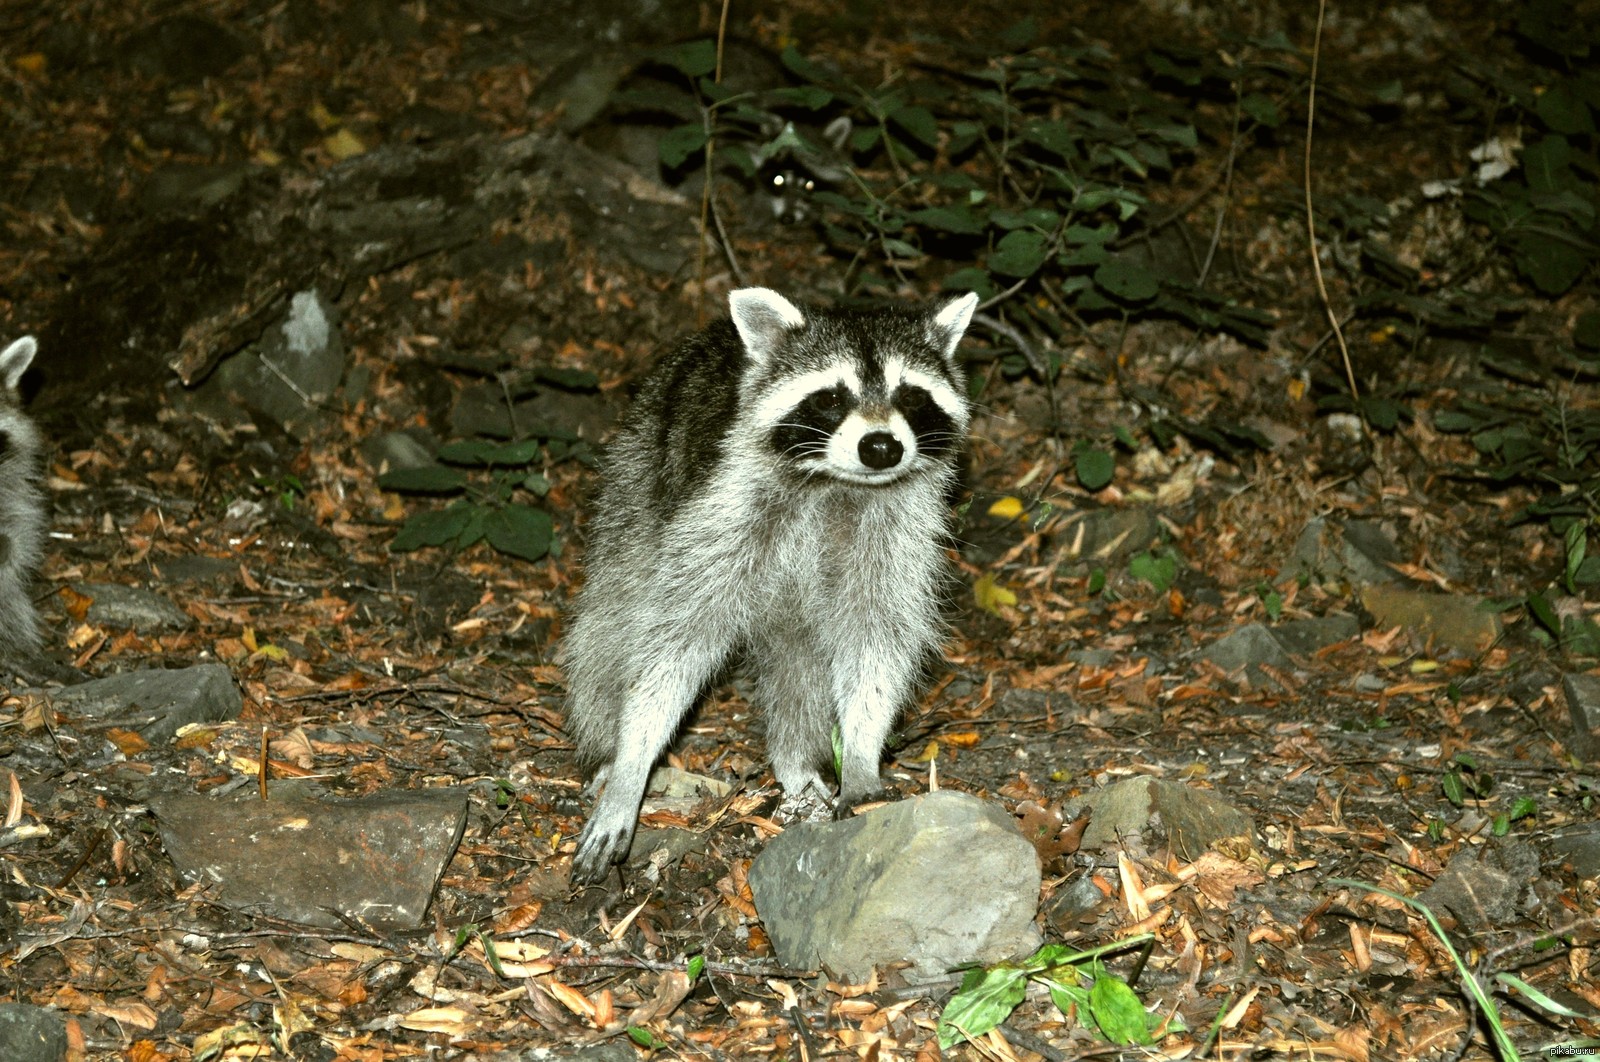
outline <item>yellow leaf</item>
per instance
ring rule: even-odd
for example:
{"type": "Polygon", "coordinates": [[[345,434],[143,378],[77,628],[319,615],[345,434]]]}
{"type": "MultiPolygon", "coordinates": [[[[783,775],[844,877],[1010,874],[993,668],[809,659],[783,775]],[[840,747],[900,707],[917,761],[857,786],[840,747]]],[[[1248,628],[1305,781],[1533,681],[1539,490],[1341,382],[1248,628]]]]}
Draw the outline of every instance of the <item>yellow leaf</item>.
{"type": "Polygon", "coordinates": [[[364,154],[368,150],[366,145],[354,134],[347,129],[341,129],[323,139],[323,148],[336,160],[344,160],[364,154]]]}
{"type": "Polygon", "coordinates": [[[1001,519],[1016,519],[1024,513],[1024,506],[1021,500],[1013,496],[1006,496],[996,500],[986,511],[989,516],[1001,519]]]}
{"type": "Polygon", "coordinates": [[[930,740],[922,752],[914,757],[899,757],[903,762],[912,763],[928,763],[937,759],[939,754],[939,742],[935,740],[930,740]]]}
{"type": "Polygon", "coordinates": [[[1016,593],[996,583],[992,575],[986,573],[974,584],[974,593],[977,606],[999,616],[1001,606],[1014,606],[1017,601],[1016,593]]]}
{"type": "Polygon", "coordinates": [[[35,76],[43,74],[47,67],[47,59],[43,53],[34,52],[19,56],[14,60],[14,64],[20,73],[35,76]]]}
{"type": "Polygon", "coordinates": [[[326,131],[338,126],[341,120],[334,116],[321,102],[317,102],[308,110],[308,115],[319,129],[326,131]]]}

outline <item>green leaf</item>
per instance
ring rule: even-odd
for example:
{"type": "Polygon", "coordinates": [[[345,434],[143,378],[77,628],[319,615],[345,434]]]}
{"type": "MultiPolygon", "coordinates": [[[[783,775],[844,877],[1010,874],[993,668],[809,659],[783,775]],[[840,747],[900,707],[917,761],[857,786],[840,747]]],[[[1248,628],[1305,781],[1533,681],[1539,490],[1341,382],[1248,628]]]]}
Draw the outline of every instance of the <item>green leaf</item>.
{"type": "Polygon", "coordinates": [[[1129,562],[1129,572],[1131,576],[1147,583],[1159,593],[1163,593],[1170,588],[1177,575],[1177,557],[1168,550],[1160,553],[1142,552],[1133,556],[1129,562]]]}
{"type": "Polygon", "coordinates": [[[1456,410],[1442,410],[1433,413],[1433,423],[1436,430],[1450,433],[1467,431],[1481,426],[1484,422],[1480,417],[1456,410]]]}
{"type": "Polygon", "coordinates": [[[470,504],[465,506],[467,518],[455,537],[453,547],[456,552],[464,550],[485,538],[485,528],[490,512],[481,505],[470,504]]]}
{"type": "Polygon", "coordinates": [[[1561,625],[1560,620],[1546,597],[1541,593],[1536,593],[1529,596],[1527,600],[1527,607],[1536,620],[1553,634],[1559,635],[1561,631],[1561,625]]]}
{"type": "MultiPolygon", "coordinates": [[[[1585,1021],[1592,1020],[1592,1013],[1582,1013],[1556,1001],[1538,989],[1512,974],[1502,972],[1495,974],[1495,980],[1521,993],[1539,1007],[1552,1014],[1585,1021]]],[[[1546,1057],[1560,1057],[1557,1055],[1551,1054],[1546,1057]]]]}
{"type": "Polygon", "coordinates": [[[982,300],[987,300],[996,293],[996,288],[985,270],[975,267],[968,267],[952,273],[943,280],[941,286],[944,290],[961,292],[970,291],[976,292],[982,300]]]}
{"type": "Polygon", "coordinates": [[[1588,134],[1594,132],[1594,118],[1589,106],[1565,84],[1556,84],[1539,96],[1535,108],[1540,120],[1554,132],[1570,135],[1588,134]]]}
{"type": "Polygon", "coordinates": [[[938,133],[937,122],[933,114],[927,107],[915,105],[898,108],[889,115],[889,119],[923,144],[932,147],[938,147],[938,133]]]}
{"type": "Polygon", "coordinates": [[[1098,595],[1105,587],[1107,576],[1104,567],[1095,567],[1090,571],[1086,589],[1087,593],[1091,596],[1098,595]]]}
{"type": "Polygon", "coordinates": [[[683,164],[692,155],[704,149],[708,137],[704,125],[686,124],[675,127],[664,134],[659,141],[658,152],[662,164],[669,169],[675,169],[683,164]]]}
{"type": "Polygon", "coordinates": [[[1109,451],[1089,446],[1080,446],[1077,450],[1075,464],[1077,477],[1081,485],[1091,491],[1097,491],[1108,485],[1113,479],[1115,470],[1115,458],[1109,451]]]}
{"type": "Polygon", "coordinates": [[[1160,278],[1138,263],[1128,258],[1111,258],[1095,269],[1094,278],[1096,285],[1118,299],[1127,302],[1147,302],[1160,292],[1160,278]]]}
{"type": "Polygon", "coordinates": [[[1042,234],[1029,230],[1015,230],[1006,234],[989,258],[988,267],[991,272],[1013,277],[1027,277],[1036,272],[1046,259],[1047,238],[1042,234]]]}
{"type": "Polygon", "coordinates": [[[395,469],[379,474],[378,485],[385,490],[415,493],[449,493],[463,488],[468,481],[466,476],[458,470],[439,465],[427,465],[414,468],[395,469]]]}
{"type": "Polygon", "coordinates": [[[966,235],[975,235],[984,232],[987,226],[983,218],[974,211],[963,207],[953,206],[945,206],[917,210],[907,215],[907,222],[942,231],[966,235]]]}
{"type": "Polygon", "coordinates": [[[510,505],[490,513],[483,525],[483,531],[490,544],[501,553],[531,561],[538,561],[549,553],[553,537],[553,520],[547,512],[524,505],[510,505]]]}
{"type": "Polygon", "coordinates": [[[1063,159],[1070,159],[1076,156],[1079,138],[1076,132],[1064,122],[1059,121],[1031,122],[1023,131],[1024,139],[1050,152],[1063,159]]]}
{"type": "Polygon", "coordinates": [[[938,1023],[939,1047],[946,1049],[966,1040],[981,1037],[1004,1021],[1026,995],[1027,972],[1009,964],[1001,964],[989,969],[972,969],[965,975],[961,986],[942,1011],[938,1023]]]}
{"type": "Polygon", "coordinates": [[[648,1028],[641,1026],[630,1026],[627,1030],[628,1037],[643,1048],[653,1049],[661,1045],[659,1040],[648,1028]]]}
{"type": "Polygon", "coordinates": [[[1148,1044],[1153,1041],[1149,1031],[1149,1017],[1133,990],[1122,980],[1112,975],[1103,973],[1095,978],[1089,994],[1089,1011],[1099,1029],[1110,1041],[1120,1044],[1148,1044]]]}
{"type": "Polygon", "coordinates": [[[834,93],[815,85],[780,87],[770,91],[766,96],[772,104],[792,106],[814,111],[819,110],[834,102],[836,98],[834,93]]]}
{"type": "Polygon", "coordinates": [[[689,959],[686,970],[689,981],[692,983],[698,980],[704,968],[705,962],[704,954],[696,954],[689,959]]]}
{"type": "Polygon", "coordinates": [[[467,524],[475,507],[458,503],[444,510],[417,513],[410,517],[401,528],[390,545],[391,552],[408,552],[424,546],[438,546],[446,544],[456,538],[467,524]]]}
{"type": "Polygon", "coordinates": [[[1283,123],[1284,116],[1274,99],[1260,93],[1252,93],[1244,96],[1240,101],[1240,108],[1247,117],[1268,128],[1276,128],[1283,123]]]}
{"type": "Polygon", "coordinates": [[[1545,295],[1555,297],[1563,294],[1575,285],[1590,265],[1590,256],[1556,235],[1542,232],[1523,232],[1514,243],[1513,259],[1519,272],[1545,295]]]}
{"type": "Polygon", "coordinates": [[[1530,797],[1522,797],[1513,802],[1512,806],[1508,813],[1509,819],[1513,821],[1536,814],[1537,810],[1537,802],[1530,797]]]}
{"type": "Polygon", "coordinates": [[[1403,408],[1400,403],[1391,398],[1380,396],[1364,396],[1360,401],[1368,422],[1374,427],[1386,431],[1393,430],[1397,425],[1403,408]]]}
{"type": "Polygon", "coordinates": [[[715,73],[716,67],[716,43],[709,39],[700,39],[656,50],[654,56],[657,60],[673,67],[692,79],[715,73]]]}
{"type": "Polygon", "coordinates": [[[1588,527],[1586,521],[1574,520],[1567,527],[1564,535],[1565,557],[1565,581],[1569,593],[1577,593],[1577,573],[1585,559],[1586,554],[1588,527]]]}
{"type": "Polygon", "coordinates": [[[1600,352],[1600,311],[1590,310],[1579,315],[1575,322],[1572,335],[1574,343],[1585,350],[1588,357],[1594,357],[1596,352],[1600,352]]]}
{"type": "Polygon", "coordinates": [[[818,84],[829,84],[834,80],[827,70],[820,65],[809,60],[791,45],[785,48],[781,55],[781,60],[784,66],[803,80],[818,84]]]}
{"type": "Polygon", "coordinates": [[[1442,779],[1442,790],[1447,800],[1454,806],[1459,807],[1463,806],[1468,794],[1466,785],[1460,772],[1451,769],[1442,779]]]}

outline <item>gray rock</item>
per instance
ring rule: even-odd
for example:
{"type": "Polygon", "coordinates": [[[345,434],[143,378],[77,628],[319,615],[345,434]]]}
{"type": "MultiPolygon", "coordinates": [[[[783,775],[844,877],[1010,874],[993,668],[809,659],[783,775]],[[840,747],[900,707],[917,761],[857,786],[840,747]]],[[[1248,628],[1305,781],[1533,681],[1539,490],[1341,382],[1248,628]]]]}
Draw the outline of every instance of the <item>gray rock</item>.
{"type": "Polygon", "coordinates": [[[1600,759],[1600,677],[1576,673],[1563,676],[1563,688],[1574,733],[1572,751],[1581,758],[1589,760],[1600,759]]]}
{"type": "Polygon", "coordinates": [[[259,171],[260,167],[241,162],[217,164],[170,163],[157,168],[148,175],[139,191],[139,200],[142,207],[153,214],[172,213],[187,216],[197,215],[230,199],[241,191],[251,174],[259,171]]]}
{"type": "Polygon", "coordinates": [[[1056,533],[1057,539],[1068,546],[1068,556],[1073,559],[1107,563],[1126,558],[1160,543],[1163,533],[1162,526],[1153,509],[1142,507],[1079,510],[1065,516],[1056,533]]]}
{"type": "Polygon", "coordinates": [[[59,1013],[52,1009],[17,1003],[0,1003],[0,1058],[10,1062],[62,1062],[67,1056],[68,1042],[64,1023],[59,1013]]]}
{"type": "Polygon", "coordinates": [[[1243,671],[1252,683],[1258,683],[1266,677],[1259,667],[1264,664],[1277,668],[1287,669],[1293,667],[1293,660],[1267,627],[1259,623],[1250,623],[1231,632],[1213,643],[1199,654],[1201,659],[1209,661],[1230,674],[1243,671]]]}
{"type": "Polygon", "coordinates": [[[102,725],[137,730],[146,741],[155,744],[169,742],[181,727],[193,723],[236,719],[242,708],[242,697],[227,668],[219,664],[204,664],[182,669],[140,671],[106,677],[62,689],[53,697],[56,707],[93,717],[102,725]]]}
{"type": "Polygon", "coordinates": [[[1291,654],[1301,656],[1309,655],[1326,646],[1356,637],[1360,630],[1359,621],[1352,615],[1345,613],[1335,613],[1322,617],[1313,617],[1289,621],[1271,628],[1271,632],[1280,645],[1291,654]]]}
{"type": "Polygon", "coordinates": [[[1563,830],[1551,836],[1551,849],[1563,860],[1570,863],[1578,877],[1586,879],[1600,877],[1600,824],[1589,823],[1563,830]]]}
{"type": "Polygon", "coordinates": [[[437,445],[424,438],[419,438],[417,432],[401,430],[383,433],[366,439],[361,445],[361,450],[369,465],[379,473],[396,470],[426,467],[437,463],[436,453],[437,445]]]}
{"type": "Polygon", "coordinates": [[[1483,930],[1503,927],[1506,922],[1526,909],[1534,881],[1540,876],[1538,854],[1526,843],[1508,843],[1494,848],[1460,851],[1430,886],[1419,893],[1417,899],[1439,914],[1447,913],[1468,929],[1483,930]]]}
{"type": "Polygon", "coordinates": [[[266,801],[253,791],[223,800],[181,792],[151,798],[166,850],[183,880],[210,885],[208,899],[238,910],[261,912],[304,924],[332,928],[345,925],[339,915],[391,930],[420,927],[439,879],[464,831],[468,804],[465,789],[384,792],[351,801],[323,796],[304,786],[274,785],[266,801]]]}
{"type": "Polygon", "coordinates": [[[1083,849],[1106,848],[1128,838],[1148,848],[1155,839],[1153,834],[1164,834],[1172,851],[1182,859],[1191,860],[1220,840],[1237,837],[1254,838],[1252,817],[1208,792],[1174,782],[1142,777],[1126,779],[1085,797],[1080,805],[1091,809],[1091,820],[1080,841],[1083,849]]]}
{"type": "Polygon", "coordinates": [[[1400,576],[1390,565],[1404,560],[1398,549],[1379,523],[1371,521],[1350,520],[1341,525],[1317,516],[1307,523],[1297,540],[1290,557],[1290,571],[1307,575],[1320,582],[1343,582],[1358,586],[1399,581],[1400,576]]]}
{"type": "Polygon", "coordinates": [[[875,965],[910,959],[905,976],[916,983],[940,978],[960,964],[997,962],[1036,949],[1040,938],[1033,922],[1041,880],[1036,853],[1002,808],[967,794],[943,791],[892,803],[842,822],[791,826],[769,844],[751,867],[750,882],[758,912],[784,965],[801,968],[820,966],[856,983],[865,981],[875,965]]]}
{"type": "Polygon", "coordinates": [[[332,415],[325,407],[343,375],[346,360],[337,307],[319,292],[312,290],[295,293],[284,316],[276,328],[268,328],[256,344],[223,362],[201,389],[215,388],[224,391],[237,402],[297,437],[304,437],[311,428],[332,415]]]}
{"type": "Polygon", "coordinates": [[[1325,646],[1356,636],[1359,632],[1359,622],[1349,614],[1338,613],[1328,616],[1293,620],[1271,628],[1257,622],[1248,624],[1219,639],[1200,653],[1200,658],[1211,662],[1231,674],[1243,671],[1252,685],[1269,677],[1261,668],[1262,663],[1274,668],[1288,669],[1294,666],[1293,656],[1308,655],[1325,646]]]}
{"type": "Polygon", "coordinates": [[[87,612],[87,619],[93,624],[129,629],[142,633],[149,633],[167,629],[185,629],[193,623],[189,616],[167,599],[151,591],[117,584],[82,584],[73,588],[92,600],[87,612]]]}

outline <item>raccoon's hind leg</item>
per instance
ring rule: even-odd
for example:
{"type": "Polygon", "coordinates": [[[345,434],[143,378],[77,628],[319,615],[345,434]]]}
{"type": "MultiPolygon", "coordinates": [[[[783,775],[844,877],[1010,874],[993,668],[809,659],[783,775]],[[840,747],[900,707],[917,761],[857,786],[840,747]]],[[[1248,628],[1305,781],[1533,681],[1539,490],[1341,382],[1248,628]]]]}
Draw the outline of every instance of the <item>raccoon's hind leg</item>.
{"type": "Polygon", "coordinates": [[[595,779],[605,785],[578,839],[570,880],[576,884],[591,884],[602,880],[611,864],[624,859],[632,841],[650,770],[667,746],[699,691],[721,664],[726,650],[709,644],[673,644],[665,638],[656,644],[641,675],[628,691],[617,720],[613,757],[600,767],[595,779]]]}
{"type": "Polygon", "coordinates": [[[804,819],[831,804],[830,791],[816,768],[830,759],[832,730],[835,721],[826,655],[809,629],[797,628],[768,632],[754,642],[749,653],[757,681],[753,700],[764,715],[768,755],[778,782],[784,792],[784,811],[804,819]]]}

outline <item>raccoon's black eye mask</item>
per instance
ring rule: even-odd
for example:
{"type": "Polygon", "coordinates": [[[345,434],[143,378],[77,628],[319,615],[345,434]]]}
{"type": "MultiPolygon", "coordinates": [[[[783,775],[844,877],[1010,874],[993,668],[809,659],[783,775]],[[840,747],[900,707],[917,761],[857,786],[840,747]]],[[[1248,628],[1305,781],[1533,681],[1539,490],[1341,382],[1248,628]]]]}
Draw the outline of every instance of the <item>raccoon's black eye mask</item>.
{"type": "Polygon", "coordinates": [[[813,409],[820,413],[834,413],[844,408],[849,400],[845,389],[841,384],[832,388],[814,393],[808,397],[807,402],[813,409]]]}

